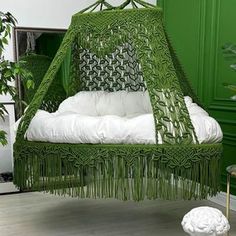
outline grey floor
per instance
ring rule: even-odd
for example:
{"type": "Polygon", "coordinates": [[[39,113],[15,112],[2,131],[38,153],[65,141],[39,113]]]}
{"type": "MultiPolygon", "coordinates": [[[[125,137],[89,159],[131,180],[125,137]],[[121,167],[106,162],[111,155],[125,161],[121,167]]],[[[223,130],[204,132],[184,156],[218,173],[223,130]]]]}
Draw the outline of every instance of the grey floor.
{"type": "MultiPolygon", "coordinates": [[[[138,203],[132,202],[123,202],[116,200],[81,200],[61,197],[40,193],[23,193],[25,194],[9,195],[0,196],[0,236],[76,236],[119,236],[176,236],[182,236],[186,235],[182,230],[180,223],[184,214],[194,207],[206,205],[215,207],[224,210],[222,207],[208,201],[146,201],[138,203]]],[[[231,212],[231,236],[236,235],[236,212],[231,212]]]]}

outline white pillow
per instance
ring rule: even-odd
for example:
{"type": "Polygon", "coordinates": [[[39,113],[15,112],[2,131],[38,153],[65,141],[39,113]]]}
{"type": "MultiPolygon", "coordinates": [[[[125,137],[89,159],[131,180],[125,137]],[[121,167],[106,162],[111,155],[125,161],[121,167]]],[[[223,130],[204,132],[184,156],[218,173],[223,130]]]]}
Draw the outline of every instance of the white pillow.
{"type": "Polygon", "coordinates": [[[73,96],[68,98],[61,103],[58,109],[59,113],[71,112],[89,116],[97,116],[114,115],[123,117],[124,116],[130,117],[139,115],[143,114],[152,113],[152,109],[149,96],[147,91],[145,92],[135,92],[119,91],[115,92],[95,91],[82,91],[73,96]]]}
{"type": "Polygon", "coordinates": [[[152,111],[149,96],[147,92],[129,92],[124,100],[124,104],[125,110],[127,116],[131,116],[137,114],[142,114],[151,113],[152,111]]]}
{"type": "Polygon", "coordinates": [[[126,114],[123,103],[124,99],[127,95],[127,92],[125,91],[120,91],[116,92],[105,92],[99,96],[96,106],[98,115],[100,116],[109,115],[125,116],[126,114]]]}
{"type": "Polygon", "coordinates": [[[194,115],[209,116],[209,114],[202,108],[195,103],[193,103],[193,101],[191,97],[187,96],[184,97],[184,98],[186,106],[190,115],[194,115]]]}
{"type": "Polygon", "coordinates": [[[60,113],[69,112],[79,113],[77,114],[92,116],[98,116],[98,114],[96,106],[97,101],[101,95],[101,94],[106,93],[102,91],[94,92],[90,92],[82,91],[73,96],[68,98],[61,103],[58,109],[59,114],[60,113]]]}

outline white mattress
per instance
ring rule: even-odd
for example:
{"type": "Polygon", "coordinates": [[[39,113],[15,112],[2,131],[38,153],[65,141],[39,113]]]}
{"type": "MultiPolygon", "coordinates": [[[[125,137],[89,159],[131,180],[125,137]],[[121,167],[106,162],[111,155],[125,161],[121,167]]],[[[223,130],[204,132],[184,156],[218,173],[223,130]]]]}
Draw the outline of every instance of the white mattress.
{"type": "MultiPolygon", "coordinates": [[[[149,97],[147,92],[127,92],[123,91],[110,93],[99,91],[97,92],[81,92],[67,99],[61,103],[57,112],[53,113],[49,113],[45,111],[39,110],[31,122],[26,134],[26,138],[30,141],[40,141],[56,143],[118,143],[141,144],[156,144],[154,121],[149,97]]],[[[192,101],[191,97],[185,97],[185,101],[199,143],[214,143],[222,141],[222,132],[220,127],[216,120],[209,116],[208,113],[192,101]]],[[[159,134],[158,143],[162,145],[162,140],[159,134]]]]}

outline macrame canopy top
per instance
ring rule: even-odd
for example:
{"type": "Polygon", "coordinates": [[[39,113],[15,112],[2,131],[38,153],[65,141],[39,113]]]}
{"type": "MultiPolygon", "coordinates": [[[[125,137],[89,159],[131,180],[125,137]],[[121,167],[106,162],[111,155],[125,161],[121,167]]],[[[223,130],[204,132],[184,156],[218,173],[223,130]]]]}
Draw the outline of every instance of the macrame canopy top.
{"type": "Polygon", "coordinates": [[[119,6],[113,6],[110,4],[105,0],[99,0],[95,2],[95,3],[80,11],[80,13],[91,12],[97,11],[98,10],[102,11],[103,10],[120,10],[124,9],[128,6],[130,5],[134,8],[136,8],[136,9],[141,7],[148,8],[156,8],[156,6],[149,3],[145,2],[141,0],[127,0],[122,4],[119,6]]]}

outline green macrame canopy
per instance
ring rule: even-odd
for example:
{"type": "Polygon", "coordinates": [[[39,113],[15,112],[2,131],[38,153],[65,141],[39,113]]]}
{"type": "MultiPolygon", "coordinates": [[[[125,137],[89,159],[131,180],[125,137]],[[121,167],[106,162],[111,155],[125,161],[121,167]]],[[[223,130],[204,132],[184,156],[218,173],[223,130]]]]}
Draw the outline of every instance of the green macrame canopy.
{"type": "MultiPolygon", "coordinates": [[[[151,199],[161,198],[168,199],[202,199],[216,194],[220,189],[220,159],[222,151],[222,144],[209,144],[199,145],[184,100],[184,95],[188,95],[197,100],[195,95],[188,83],[175,54],[166,36],[163,26],[161,9],[139,0],[130,0],[118,7],[114,7],[103,0],[96,3],[73,16],[71,24],[64,38],[62,43],[20,123],[14,147],[14,183],[23,190],[35,190],[83,198],[87,197],[100,198],[115,198],[125,200],[131,199],[138,201],[146,198],[151,199]],[[157,144],[158,140],[157,132],[161,135],[163,144],[150,145],[102,144],[76,144],[48,143],[27,141],[24,137],[30,122],[39,108],[48,109],[44,105],[48,97],[53,107],[59,104],[55,99],[54,92],[58,95],[57,89],[58,83],[53,83],[55,76],[68,52],[71,52],[70,76],[68,78],[69,90],[67,97],[84,90],[91,91],[97,90],[116,91],[120,90],[135,91],[141,91],[148,90],[154,114],[157,144]],[[129,3],[134,9],[124,9],[129,3]],[[99,8],[100,12],[91,12],[99,8]]],[[[66,98],[63,92],[60,101],[66,98]]]]}

